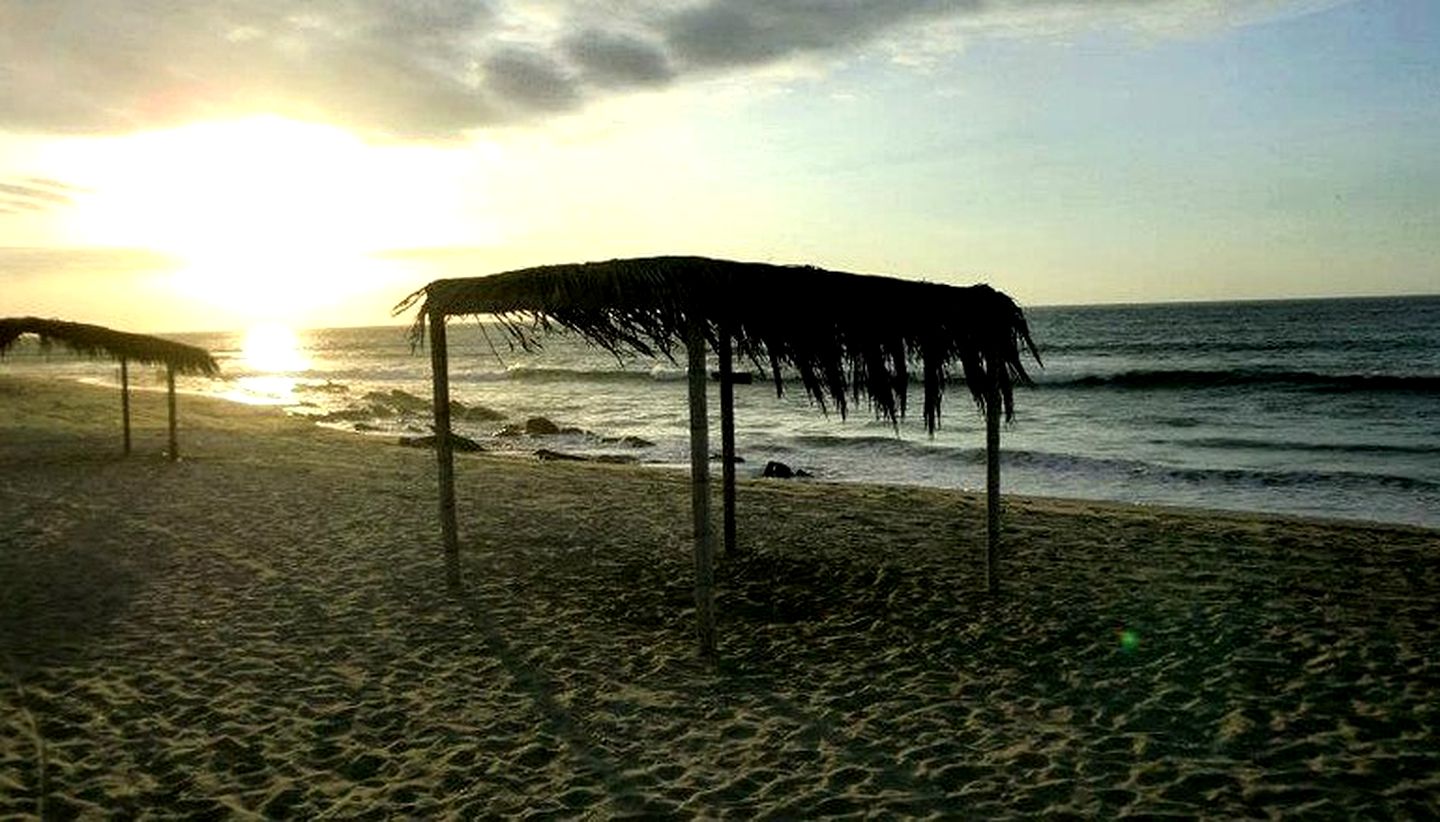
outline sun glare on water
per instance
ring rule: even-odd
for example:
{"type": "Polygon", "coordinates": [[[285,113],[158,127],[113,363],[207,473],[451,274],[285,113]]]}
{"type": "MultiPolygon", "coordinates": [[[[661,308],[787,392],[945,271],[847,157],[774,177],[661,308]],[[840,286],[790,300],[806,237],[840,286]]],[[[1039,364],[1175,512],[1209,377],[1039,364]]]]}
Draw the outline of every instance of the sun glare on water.
{"type": "Polygon", "coordinates": [[[295,392],[298,382],[295,375],[308,369],[310,361],[297,334],[287,326],[276,324],[262,324],[250,328],[246,333],[240,349],[239,365],[249,374],[236,379],[237,388],[228,395],[233,399],[252,404],[275,405],[288,405],[298,401],[295,392]]]}

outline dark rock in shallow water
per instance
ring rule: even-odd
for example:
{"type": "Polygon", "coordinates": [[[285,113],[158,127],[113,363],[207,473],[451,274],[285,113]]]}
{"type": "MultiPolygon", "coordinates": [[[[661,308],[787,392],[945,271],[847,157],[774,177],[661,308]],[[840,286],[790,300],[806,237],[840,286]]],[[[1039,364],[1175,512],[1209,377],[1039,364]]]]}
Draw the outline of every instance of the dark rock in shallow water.
{"type": "MultiPolygon", "coordinates": [[[[505,426],[496,432],[495,436],[499,437],[534,436],[548,436],[562,433],[562,429],[549,419],[542,417],[530,417],[523,423],[513,423],[505,426]]],[[[580,428],[573,431],[580,432],[580,428]]]]}
{"type": "MultiPolygon", "coordinates": [[[[341,418],[348,414],[363,414],[368,417],[385,418],[399,416],[430,416],[433,412],[432,402],[399,389],[367,392],[362,398],[368,405],[364,408],[334,412],[329,416],[341,418]]],[[[483,422],[505,419],[505,414],[481,405],[468,406],[457,400],[451,400],[449,408],[452,419],[473,422],[483,422]]]]}
{"type": "Polygon", "coordinates": [[[586,457],[547,449],[539,449],[535,452],[535,456],[542,461],[586,461],[586,457]]]}
{"type": "Polygon", "coordinates": [[[766,478],[779,478],[786,479],[794,477],[794,471],[786,464],[776,461],[768,461],[763,469],[762,476],[766,478]]]}
{"type": "MultiPolygon", "coordinates": [[[[471,439],[451,432],[450,437],[451,446],[455,451],[468,452],[478,452],[484,450],[483,446],[471,439]]],[[[400,436],[399,445],[410,447],[425,448],[435,448],[437,439],[434,434],[419,436],[400,436]]]]}
{"type": "Polygon", "coordinates": [[[525,421],[524,428],[525,433],[532,436],[545,436],[558,434],[562,431],[554,422],[546,418],[537,416],[529,418],[525,421]]]}
{"type": "Polygon", "coordinates": [[[653,447],[655,443],[640,437],[632,435],[627,435],[620,437],[602,437],[601,442],[608,444],[619,444],[634,448],[644,448],[653,447]]]}
{"type": "Polygon", "coordinates": [[[452,418],[470,422],[485,422],[505,419],[505,414],[482,405],[467,406],[457,400],[452,400],[450,406],[452,418]]]}
{"type": "Polygon", "coordinates": [[[768,461],[763,469],[762,476],[768,478],[778,478],[782,479],[799,478],[811,478],[811,473],[803,469],[791,469],[791,467],[783,463],[776,461],[768,461]]]}
{"type": "Polygon", "coordinates": [[[353,430],[360,432],[375,432],[381,430],[379,426],[366,422],[355,422],[353,425],[353,430]]]}
{"type": "MultiPolygon", "coordinates": [[[[719,452],[710,454],[710,461],[715,462],[723,462],[723,454],[719,452]]],[[[739,455],[735,455],[732,459],[732,464],[740,464],[745,463],[745,459],[739,455]]]]}
{"type": "Polygon", "coordinates": [[[391,409],[398,413],[419,413],[432,411],[432,402],[399,389],[392,389],[388,391],[376,391],[368,392],[363,396],[364,400],[373,404],[391,409]]]}

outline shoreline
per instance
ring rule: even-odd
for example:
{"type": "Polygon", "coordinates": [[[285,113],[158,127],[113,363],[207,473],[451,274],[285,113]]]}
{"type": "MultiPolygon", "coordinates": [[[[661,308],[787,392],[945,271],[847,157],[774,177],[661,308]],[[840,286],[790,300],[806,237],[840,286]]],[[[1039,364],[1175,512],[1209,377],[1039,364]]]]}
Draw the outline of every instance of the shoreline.
{"type": "MultiPolygon", "coordinates": [[[[1117,500],[1100,498],[1019,494],[1003,491],[1005,502],[1029,500],[1059,504],[1074,503],[1083,507],[1110,507],[1180,514],[1191,512],[1199,515],[1247,518],[1256,517],[1301,523],[1388,527],[1440,533],[1440,526],[1354,516],[1329,516],[1268,510],[1190,505],[1177,503],[1117,500]]],[[[255,402],[205,391],[177,388],[177,396],[247,409],[269,411],[310,426],[379,445],[395,445],[407,436],[398,432],[358,430],[339,422],[324,422],[304,413],[290,412],[284,402],[255,402]]],[[[900,481],[892,482],[847,478],[830,479],[813,477],[794,481],[832,486],[865,488],[870,487],[909,489],[966,495],[983,495],[983,490],[900,481]]],[[[529,450],[486,449],[485,454],[496,459],[534,460],[538,451],[552,453],[540,440],[529,450]]],[[[640,470],[676,471],[688,475],[689,464],[637,460],[632,466],[640,470]]],[[[101,382],[101,377],[74,377],[66,382],[94,390],[115,391],[120,386],[101,382]]],[[[0,374],[0,379],[48,383],[53,381],[31,375],[17,376],[0,374]]],[[[165,394],[163,385],[132,385],[130,391],[165,394]]],[[[608,460],[585,456],[579,461],[604,463],[608,460]]],[[[719,463],[712,459],[712,476],[719,474],[719,463]]],[[[747,479],[759,480],[758,474],[747,479]]]]}
{"type": "Polygon", "coordinates": [[[1039,815],[1432,816],[1440,806],[1440,533],[1419,527],[1007,496],[1000,597],[983,595],[984,502],[975,494],[912,487],[746,480],[738,484],[742,556],[721,561],[718,575],[719,665],[705,666],[694,654],[688,483],[682,471],[456,455],[461,553],[453,580],[439,548],[433,452],[368,442],[266,409],[189,396],[180,398],[180,462],[164,460],[164,400],[134,402],[136,455],[120,458],[119,404],[108,389],[0,378],[0,644],[0,816],[123,814],[158,808],[181,814],[340,815],[863,816],[1029,818],[1039,815]]]}

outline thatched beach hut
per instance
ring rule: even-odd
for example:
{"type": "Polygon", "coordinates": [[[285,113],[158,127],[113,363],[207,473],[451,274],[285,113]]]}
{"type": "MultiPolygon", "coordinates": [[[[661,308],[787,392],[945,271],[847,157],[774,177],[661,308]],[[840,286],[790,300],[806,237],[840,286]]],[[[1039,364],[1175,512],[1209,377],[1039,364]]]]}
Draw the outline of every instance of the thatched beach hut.
{"type": "Polygon", "coordinates": [[[25,334],[36,335],[43,350],[58,344],[82,357],[114,359],[120,363],[121,373],[124,454],[131,452],[130,409],[128,366],[130,362],[165,366],[167,371],[169,426],[169,459],[178,459],[175,386],[176,373],[210,376],[218,374],[218,365],[210,354],[201,348],[146,335],[118,331],[96,325],[28,317],[0,318],[0,356],[4,355],[25,334]]]}
{"type": "Polygon", "coordinates": [[[529,268],[480,277],[435,280],[396,307],[397,313],[419,305],[413,340],[422,344],[428,327],[433,374],[435,424],[440,480],[440,514],[446,551],[457,552],[445,321],[453,315],[493,315],[521,346],[531,347],[539,335],[556,328],[569,330],[613,353],[673,357],[681,347],[686,350],[690,379],[691,460],[696,568],[696,597],[703,653],[714,652],[713,576],[709,529],[709,452],[706,401],[706,347],[715,349],[719,363],[726,550],[734,548],[733,358],[744,358],[771,375],[778,392],[783,390],[783,370],[795,374],[810,397],[824,409],[834,408],[842,415],[863,398],[879,416],[894,421],[906,414],[909,383],[916,368],[923,391],[923,418],[930,433],[939,425],[947,380],[958,371],[987,422],[989,521],[987,578],[994,589],[999,531],[999,420],[1014,415],[1014,386],[1028,382],[1022,351],[1040,360],[1021,309],[1006,295],[985,285],[963,287],[790,266],[688,257],[657,257],[529,268]]]}

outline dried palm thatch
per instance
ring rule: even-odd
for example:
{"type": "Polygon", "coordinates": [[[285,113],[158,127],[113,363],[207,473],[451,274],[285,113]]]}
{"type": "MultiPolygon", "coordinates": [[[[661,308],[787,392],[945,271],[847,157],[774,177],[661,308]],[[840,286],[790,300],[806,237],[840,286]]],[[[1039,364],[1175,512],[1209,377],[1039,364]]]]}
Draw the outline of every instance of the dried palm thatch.
{"type": "Polygon", "coordinates": [[[832,271],[806,266],[785,266],[694,257],[655,257],[527,268],[483,277],[437,280],[406,298],[394,310],[398,314],[418,304],[419,315],[411,333],[414,343],[423,344],[426,315],[493,314],[522,348],[538,346],[538,336],[557,327],[577,332],[589,342],[620,356],[630,353],[671,357],[697,322],[712,348],[728,337],[737,353],[771,375],[778,393],[784,390],[783,368],[793,369],[809,396],[825,410],[832,406],[842,415],[864,396],[877,414],[893,422],[905,415],[907,390],[916,367],[924,390],[924,422],[931,433],[939,426],[942,396],[956,363],[975,402],[983,409],[993,398],[1000,401],[1007,419],[1014,417],[1013,387],[1029,382],[1021,352],[1040,360],[1021,309],[1006,295],[985,285],[962,287],[832,271]]]}
{"type": "Polygon", "coordinates": [[[56,344],[83,356],[92,358],[109,357],[116,360],[167,366],[177,373],[215,376],[220,369],[213,357],[204,349],[151,336],[118,331],[96,325],[28,317],[0,318],[0,357],[14,345],[21,336],[28,333],[36,335],[43,350],[56,344]]]}

